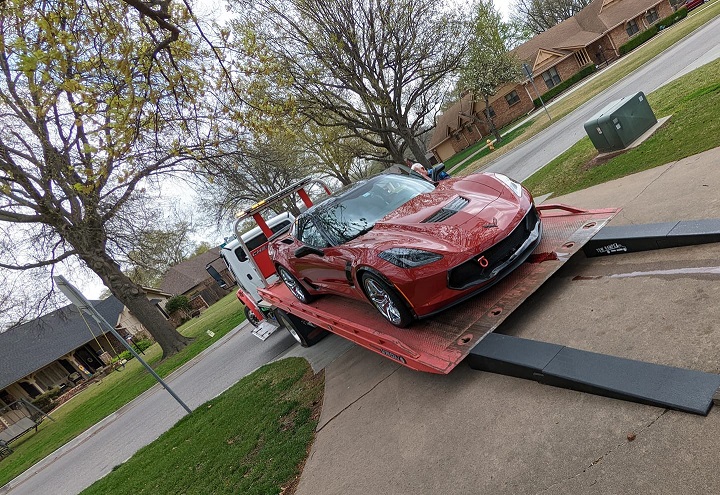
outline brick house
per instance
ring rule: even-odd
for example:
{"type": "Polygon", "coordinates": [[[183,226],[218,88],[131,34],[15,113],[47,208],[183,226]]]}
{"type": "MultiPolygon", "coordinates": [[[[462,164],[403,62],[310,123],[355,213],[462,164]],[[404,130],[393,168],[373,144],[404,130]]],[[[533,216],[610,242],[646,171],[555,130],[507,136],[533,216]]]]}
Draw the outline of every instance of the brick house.
{"type": "Polygon", "coordinates": [[[219,252],[219,247],[215,247],[201,254],[191,258],[170,268],[163,278],[160,287],[160,291],[169,294],[187,296],[194,309],[201,310],[210,306],[229,293],[235,283],[228,269],[220,257],[219,252]],[[221,288],[215,280],[206,270],[208,263],[212,265],[226,282],[227,288],[221,288]]]}
{"type": "MultiPolygon", "coordinates": [[[[594,0],[579,13],[531,39],[513,50],[518,59],[530,66],[535,85],[541,94],[571,77],[588,65],[605,66],[620,56],[619,47],[660,20],[671,15],[675,11],[669,0],[594,0]]],[[[472,101],[471,95],[467,94],[438,117],[429,148],[438,161],[444,161],[457,153],[488,136],[489,128],[484,115],[485,101],[472,101]]],[[[491,114],[496,127],[501,128],[535,109],[533,100],[538,97],[529,81],[510,83],[500,88],[490,100],[491,114]]]]}

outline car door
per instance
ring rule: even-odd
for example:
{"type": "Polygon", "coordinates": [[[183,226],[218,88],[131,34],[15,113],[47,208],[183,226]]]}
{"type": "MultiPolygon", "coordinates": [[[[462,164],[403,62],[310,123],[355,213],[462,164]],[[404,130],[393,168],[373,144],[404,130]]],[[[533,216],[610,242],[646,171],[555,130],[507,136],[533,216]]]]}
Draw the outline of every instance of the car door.
{"type": "Polygon", "coordinates": [[[291,268],[298,278],[310,283],[315,287],[323,291],[344,294],[352,294],[350,280],[348,276],[350,260],[344,251],[332,245],[309,217],[298,228],[298,247],[305,245],[320,250],[323,254],[315,253],[307,254],[301,257],[291,257],[291,268]]]}

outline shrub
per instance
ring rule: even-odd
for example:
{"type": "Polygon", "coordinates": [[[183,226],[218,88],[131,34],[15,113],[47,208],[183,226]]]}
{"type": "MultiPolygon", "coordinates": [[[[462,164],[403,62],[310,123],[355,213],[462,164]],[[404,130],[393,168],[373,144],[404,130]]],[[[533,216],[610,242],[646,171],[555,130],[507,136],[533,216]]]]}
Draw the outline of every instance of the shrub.
{"type": "Polygon", "coordinates": [[[621,56],[626,54],[656,35],[659,31],[666,28],[680,20],[684,19],[687,15],[687,7],[682,7],[673,14],[665,18],[660,20],[655,24],[643,32],[638,34],[627,42],[619,47],[618,51],[621,56]]]}
{"type": "MultiPolygon", "coordinates": [[[[541,95],[542,100],[547,101],[571,86],[593,73],[597,70],[595,65],[588,65],[566,80],[555,86],[545,93],[541,95]]],[[[538,97],[534,102],[536,108],[541,106],[542,104],[538,97]]]]}
{"type": "Polygon", "coordinates": [[[168,299],[165,305],[165,309],[168,314],[172,314],[178,310],[191,311],[192,309],[189,300],[186,296],[182,295],[178,295],[168,299]]]}
{"type": "Polygon", "coordinates": [[[46,413],[50,412],[55,406],[55,399],[60,396],[63,392],[58,388],[56,387],[38,396],[30,402],[34,405],[34,406],[46,413]]]}
{"type": "MultiPolygon", "coordinates": [[[[153,341],[147,339],[143,339],[134,343],[134,347],[137,352],[143,352],[153,344],[153,341]]],[[[126,350],[118,354],[118,360],[123,360],[121,359],[129,360],[135,357],[127,350],[126,350]]]]}
{"type": "Polygon", "coordinates": [[[653,25],[653,26],[631,38],[629,41],[619,47],[619,54],[622,56],[644,43],[658,33],[658,25],[653,25]]]}

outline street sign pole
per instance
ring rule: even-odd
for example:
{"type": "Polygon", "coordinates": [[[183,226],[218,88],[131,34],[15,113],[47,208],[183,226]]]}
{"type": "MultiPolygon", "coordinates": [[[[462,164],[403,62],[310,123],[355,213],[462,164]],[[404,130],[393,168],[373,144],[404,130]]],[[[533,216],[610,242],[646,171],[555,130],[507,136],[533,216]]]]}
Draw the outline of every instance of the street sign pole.
{"type": "Polygon", "coordinates": [[[99,325],[104,327],[116,337],[126,348],[168,392],[189,414],[193,411],[186,405],[150,366],[144,361],[126,340],[121,337],[112,325],[109,324],[83,295],[61,275],[56,275],[53,278],[61,292],[77,307],[80,312],[84,312],[93,318],[99,325]]]}
{"type": "Polygon", "coordinates": [[[546,106],[534,82],[534,78],[532,76],[532,70],[527,63],[523,63],[522,68],[526,76],[530,81],[542,105],[545,112],[551,121],[552,119],[546,106]]]}

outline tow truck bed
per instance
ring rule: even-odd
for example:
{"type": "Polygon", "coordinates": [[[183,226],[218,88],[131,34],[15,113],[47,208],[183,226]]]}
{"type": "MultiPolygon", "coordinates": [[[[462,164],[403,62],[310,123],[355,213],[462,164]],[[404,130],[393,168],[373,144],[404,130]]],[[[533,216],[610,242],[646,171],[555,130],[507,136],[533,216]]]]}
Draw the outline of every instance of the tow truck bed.
{"type": "Polygon", "coordinates": [[[490,289],[431,318],[419,321],[405,329],[395,327],[382,318],[370,304],[335,296],[322,296],[310,305],[301,304],[282,283],[276,283],[260,291],[265,300],[290,313],[416,370],[444,374],[448,373],[467,356],[471,349],[488,334],[494,331],[506,317],[534,292],[617,213],[618,209],[581,210],[561,205],[544,205],[538,207],[543,223],[543,239],[527,262],[490,289]]]}

